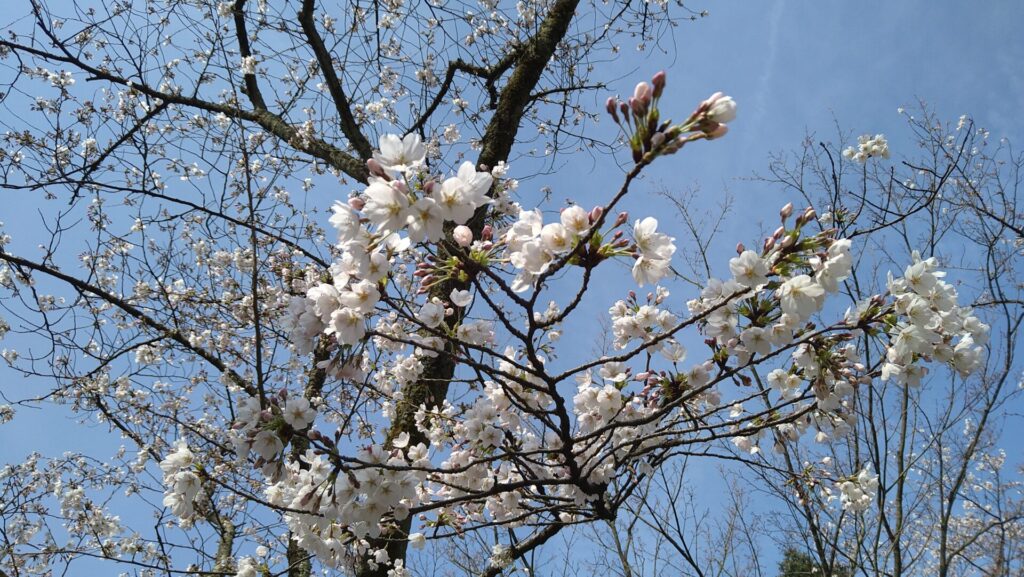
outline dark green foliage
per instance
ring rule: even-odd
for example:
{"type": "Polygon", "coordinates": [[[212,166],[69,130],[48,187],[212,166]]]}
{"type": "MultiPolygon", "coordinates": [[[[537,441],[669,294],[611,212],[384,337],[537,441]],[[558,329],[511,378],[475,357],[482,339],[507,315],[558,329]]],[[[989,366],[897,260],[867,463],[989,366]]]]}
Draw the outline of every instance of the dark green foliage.
{"type": "Polygon", "coordinates": [[[793,547],[789,547],[784,551],[782,560],[779,564],[779,577],[852,577],[852,571],[848,566],[837,564],[833,567],[830,573],[823,570],[811,555],[793,547]]]}

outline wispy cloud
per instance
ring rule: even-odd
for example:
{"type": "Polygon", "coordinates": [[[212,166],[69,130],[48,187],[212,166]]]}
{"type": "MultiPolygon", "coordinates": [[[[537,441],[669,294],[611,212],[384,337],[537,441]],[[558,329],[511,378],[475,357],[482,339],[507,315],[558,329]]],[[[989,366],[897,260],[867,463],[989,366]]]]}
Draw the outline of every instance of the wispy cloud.
{"type": "Polygon", "coordinates": [[[756,87],[756,94],[754,104],[754,112],[760,120],[766,109],[766,100],[770,85],[774,79],[778,49],[778,42],[785,2],[781,0],[775,3],[768,20],[768,27],[767,55],[756,87]]]}

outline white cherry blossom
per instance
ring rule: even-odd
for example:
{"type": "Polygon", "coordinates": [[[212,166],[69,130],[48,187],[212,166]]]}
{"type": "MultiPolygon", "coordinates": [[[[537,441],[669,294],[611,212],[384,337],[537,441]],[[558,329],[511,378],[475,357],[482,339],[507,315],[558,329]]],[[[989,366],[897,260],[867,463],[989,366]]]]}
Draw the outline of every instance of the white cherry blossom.
{"type": "Polygon", "coordinates": [[[419,168],[423,164],[426,154],[426,147],[417,133],[411,133],[402,137],[392,134],[386,134],[380,137],[379,144],[379,150],[374,154],[374,158],[384,169],[397,175],[401,175],[419,168]]]}

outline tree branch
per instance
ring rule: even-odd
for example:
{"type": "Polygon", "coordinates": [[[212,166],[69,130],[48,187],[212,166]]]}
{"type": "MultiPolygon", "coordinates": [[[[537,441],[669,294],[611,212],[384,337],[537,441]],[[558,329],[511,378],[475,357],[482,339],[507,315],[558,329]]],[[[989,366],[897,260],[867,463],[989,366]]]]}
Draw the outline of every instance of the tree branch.
{"type": "Polygon", "coordinates": [[[350,104],[334,68],[333,59],[317,29],[314,20],[314,0],[303,0],[302,7],[298,14],[298,18],[310,46],[312,48],[338,113],[340,126],[352,146],[363,160],[369,159],[373,152],[372,146],[361,131],[351,111],[350,104]]]}

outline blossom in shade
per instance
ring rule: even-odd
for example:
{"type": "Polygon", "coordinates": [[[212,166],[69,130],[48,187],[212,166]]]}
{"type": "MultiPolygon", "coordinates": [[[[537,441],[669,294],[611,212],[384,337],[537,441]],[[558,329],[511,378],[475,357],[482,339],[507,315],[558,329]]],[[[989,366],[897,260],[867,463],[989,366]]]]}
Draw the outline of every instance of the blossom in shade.
{"type": "Polygon", "coordinates": [[[316,410],[312,408],[309,401],[305,398],[300,396],[296,396],[288,400],[283,411],[283,417],[286,423],[294,429],[298,430],[302,430],[309,426],[316,417],[316,410]]]}

